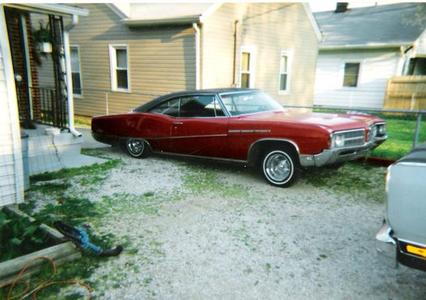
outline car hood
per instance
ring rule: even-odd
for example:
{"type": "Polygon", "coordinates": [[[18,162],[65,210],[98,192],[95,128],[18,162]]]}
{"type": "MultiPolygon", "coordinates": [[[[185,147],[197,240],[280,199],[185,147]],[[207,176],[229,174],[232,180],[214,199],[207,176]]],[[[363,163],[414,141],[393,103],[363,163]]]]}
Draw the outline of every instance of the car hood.
{"type": "Polygon", "coordinates": [[[242,115],[238,117],[240,119],[261,121],[277,123],[281,122],[288,123],[308,125],[315,125],[324,128],[330,132],[343,130],[347,130],[361,128],[368,128],[371,124],[382,121],[381,119],[371,115],[365,114],[358,114],[354,113],[350,114],[316,113],[310,112],[304,112],[293,110],[286,110],[282,111],[265,112],[247,115],[242,115]]]}

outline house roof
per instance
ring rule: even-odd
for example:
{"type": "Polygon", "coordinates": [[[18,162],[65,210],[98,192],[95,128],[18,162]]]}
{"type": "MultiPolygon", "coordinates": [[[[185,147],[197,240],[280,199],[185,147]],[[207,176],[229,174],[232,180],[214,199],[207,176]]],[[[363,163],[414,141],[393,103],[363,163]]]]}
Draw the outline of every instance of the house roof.
{"type": "MultiPolygon", "coordinates": [[[[129,26],[161,25],[166,24],[190,24],[196,22],[201,22],[219,8],[223,3],[223,1],[217,1],[213,3],[202,2],[198,3],[194,2],[190,3],[119,3],[106,4],[122,19],[122,22],[129,26]]],[[[307,3],[303,3],[304,9],[316,35],[318,40],[321,40],[321,34],[317,23],[314,18],[309,6],[307,3]]]]}
{"type": "Polygon", "coordinates": [[[426,24],[426,18],[418,18],[419,14],[425,14],[426,10],[426,3],[398,3],[400,4],[383,5],[350,9],[346,12],[338,13],[331,11],[316,13],[314,15],[322,33],[323,39],[320,48],[325,49],[391,47],[398,47],[404,45],[411,45],[421,34],[425,30],[426,24]]]}
{"type": "Polygon", "coordinates": [[[130,26],[135,26],[149,24],[151,25],[156,24],[168,24],[191,23],[199,21],[220,6],[220,3],[202,3],[130,3],[130,7],[125,11],[118,5],[112,4],[110,7],[123,18],[124,23],[130,26]]]}

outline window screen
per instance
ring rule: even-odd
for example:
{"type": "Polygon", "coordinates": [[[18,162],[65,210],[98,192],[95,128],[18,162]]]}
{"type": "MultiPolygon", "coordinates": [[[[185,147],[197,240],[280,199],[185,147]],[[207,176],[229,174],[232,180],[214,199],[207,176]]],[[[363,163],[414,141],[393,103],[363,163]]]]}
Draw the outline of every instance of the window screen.
{"type": "Polygon", "coordinates": [[[250,62],[250,58],[251,54],[248,52],[242,52],[241,57],[241,88],[249,88],[250,86],[250,73],[251,69],[250,62]]]}
{"type": "Polygon", "coordinates": [[[72,85],[73,83],[73,94],[77,95],[81,95],[82,94],[81,85],[82,87],[81,80],[81,72],[80,65],[79,52],[79,48],[77,47],[72,47],[74,46],[70,47],[71,61],[72,85]]]}

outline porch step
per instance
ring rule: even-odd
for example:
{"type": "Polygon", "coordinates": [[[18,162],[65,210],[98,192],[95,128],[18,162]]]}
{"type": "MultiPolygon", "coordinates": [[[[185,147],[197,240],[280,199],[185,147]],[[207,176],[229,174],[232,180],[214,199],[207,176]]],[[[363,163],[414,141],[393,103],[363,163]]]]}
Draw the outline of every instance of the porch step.
{"type": "Polygon", "coordinates": [[[104,162],[105,160],[98,158],[87,156],[81,154],[81,146],[83,142],[83,137],[76,137],[70,133],[64,132],[54,135],[46,135],[30,136],[28,140],[28,150],[29,172],[30,176],[46,172],[55,171],[65,168],[79,167],[81,166],[104,162]]]}

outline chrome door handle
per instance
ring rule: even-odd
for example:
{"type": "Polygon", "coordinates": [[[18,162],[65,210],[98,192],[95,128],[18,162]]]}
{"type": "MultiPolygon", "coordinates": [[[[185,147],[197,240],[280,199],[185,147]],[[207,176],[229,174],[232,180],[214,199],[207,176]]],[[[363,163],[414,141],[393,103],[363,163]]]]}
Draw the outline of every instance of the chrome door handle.
{"type": "Polygon", "coordinates": [[[174,124],[172,125],[182,125],[183,123],[184,122],[177,121],[172,123],[174,124]]]}

